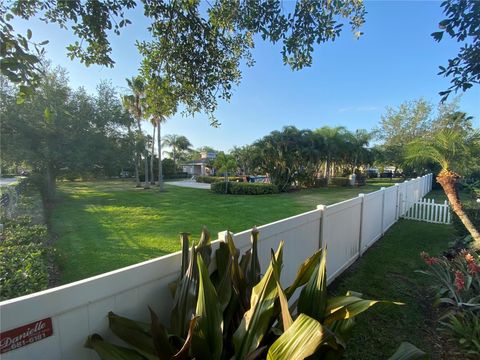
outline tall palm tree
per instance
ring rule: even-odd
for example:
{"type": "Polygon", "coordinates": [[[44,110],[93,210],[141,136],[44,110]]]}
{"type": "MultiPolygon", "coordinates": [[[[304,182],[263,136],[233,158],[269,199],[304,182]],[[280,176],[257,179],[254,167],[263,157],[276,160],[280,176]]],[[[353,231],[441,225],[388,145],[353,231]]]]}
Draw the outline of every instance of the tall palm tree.
{"type": "Polygon", "coordinates": [[[174,165],[174,172],[176,175],[177,161],[181,159],[182,155],[192,147],[192,145],[186,137],[181,135],[172,134],[170,135],[166,135],[163,139],[163,146],[168,146],[173,150],[165,153],[173,159],[174,165]]]}
{"type": "Polygon", "coordinates": [[[341,154],[345,149],[345,143],[344,139],[347,132],[346,128],[341,126],[334,127],[325,126],[316,130],[315,129],[315,133],[323,137],[324,139],[323,143],[325,152],[324,156],[325,166],[324,172],[324,176],[329,182],[334,170],[334,164],[338,161],[341,154]]]}
{"type": "Polygon", "coordinates": [[[146,112],[157,131],[158,170],[158,182],[159,190],[162,191],[164,186],[163,178],[162,159],[161,124],[167,120],[167,118],[175,114],[177,110],[177,97],[175,93],[175,90],[168,81],[158,76],[150,76],[145,88],[146,100],[146,112]]]}
{"type": "Polygon", "coordinates": [[[152,117],[150,121],[153,127],[152,137],[151,148],[150,167],[151,174],[150,175],[151,185],[155,185],[154,174],[154,164],[155,144],[155,138],[157,123],[152,117]]]}
{"type": "MultiPolygon", "coordinates": [[[[132,115],[135,119],[137,123],[138,139],[140,140],[144,140],[141,124],[142,119],[143,121],[145,103],[144,105],[145,87],[142,78],[137,76],[130,79],[126,79],[128,86],[133,94],[129,95],[125,95],[123,98],[123,103],[126,108],[132,115]]],[[[145,160],[145,179],[144,188],[146,189],[150,188],[148,177],[148,157],[146,151],[146,147],[142,146],[142,151],[144,155],[145,160]]],[[[137,177],[137,186],[139,181],[138,176],[138,164],[136,169],[137,177]]],[[[141,142],[145,145],[144,141],[141,142]]]]}
{"type": "Polygon", "coordinates": [[[433,162],[441,166],[441,170],[436,178],[437,182],[441,185],[455,213],[460,219],[474,240],[474,247],[480,250],[480,232],[475,227],[463,209],[456,188],[456,184],[460,176],[453,170],[461,170],[471,157],[472,150],[479,145],[479,134],[475,132],[458,131],[450,128],[444,128],[434,132],[431,136],[418,139],[408,144],[406,150],[406,160],[412,162],[433,162]]]}

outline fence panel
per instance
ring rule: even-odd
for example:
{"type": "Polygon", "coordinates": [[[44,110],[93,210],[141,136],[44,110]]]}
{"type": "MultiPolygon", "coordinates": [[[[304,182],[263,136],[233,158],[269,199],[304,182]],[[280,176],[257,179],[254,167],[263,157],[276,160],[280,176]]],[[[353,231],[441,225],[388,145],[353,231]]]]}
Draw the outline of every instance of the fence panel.
{"type": "Polygon", "coordinates": [[[361,232],[361,253],[365,252],[367,248],[371,246],[376,240],[380,238],[382,234],[383,222],[382,220],[383,216],[384,196],[384,190],[380,190],[366,195],[362,194],[363,200],[363,210],[361,232]]]}
{"type": "MultiPolygon", "coordinates": [[[[151,306],[158,314],[162,323],[169,324],[172,303],[169,286],[179,275],[181,253],[177,252],[158,258],[66,285],[0,303],[1,330],[5,331],[45,318],[52,318],[54,335],[19,349],[1,355],[2,360],[19,359],[98,359],[94,352],[84,349],[83,345],[87,335],[96,332],[117,343],[122,343],[108,331],[107,312],[112,310],[119,314],[147,322],[149,318],[147,306],[151,306]]],[[[423,192],[431,189],[432,174],[421,178],[408,181],[386,189],[328,206],[321,205],[315,210],[259,227],[260,239],[258,246],[261,265],[264,272],[270,260],[270,248],[276,248],[281,240],[285,240],[282,285],[287,287],[294,279],[298,266],[321,246],[328,246],[327,270],[329,283],[356,260],[362,249],[371,245],[401,216],[411,211],[434,220],[440,219],[441,211],[439,203],[428,212],[421,212],[418,207],[410,209],[423,192]]],[[[250,247],[250,230],[234,234],[235,245],[243,252],[250,247]]],[[[215,241],[212,245],[215,251],[219,242],[215,241]]],[[[218,238],[223,239],[226,232],[221,232],[218,238]]]]}
{"type": "Polygon", "coordinates": [[[447,201],[442,204],[435,203],[434,199],[423,199],[409,205],[409,211],[406,212],[404,216],[406,219],[423,221],[427,222],[443,224],[451,224],[451,214],[450,207],[447,201]]]}
{"type": "Polygon", "coordinates": [[[394,224],[397,219],[398,203],[398,196],[399,186],[396,185],[385,189],[384,192],[384,197],[383,230],[383,234],[394,224]]]}
{"type": "MultiPolygon", "coordinates": [[[[301,263],[319,249],[319,235],[321,214],[321,210],[315,210],[272,223],[259,227],[260,234],[258,248],[260,263],[263,272],[270,262],[271,254],[271,249],[276,250],[281,240],[285,241],[284,248],[282,278],[282,284],[287,287],[292,283],[295,277],[297,269],[301,263]]],[[[250,248],[250,230],[248,230],[234,235],[234,241],[238,248],[243,252],[250,248]]]]}
{"type": "Polygon", "coordinates": [[[323,207],[321,234],[322,247],[327,246],[328,250],[327,259],[327,271],[329,283],[351,264],[359,256],[359,246],[361,222],[361,207],[362,199],[358,197],[339,203],[323,207]]]}

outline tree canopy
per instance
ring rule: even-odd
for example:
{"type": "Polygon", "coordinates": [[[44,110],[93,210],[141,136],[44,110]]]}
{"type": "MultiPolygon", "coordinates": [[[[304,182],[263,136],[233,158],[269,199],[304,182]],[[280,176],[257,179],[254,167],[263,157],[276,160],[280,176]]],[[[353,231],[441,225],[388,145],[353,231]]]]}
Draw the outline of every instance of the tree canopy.
{"type": "Polygon", "coordinates": [[[476,0],[446,0],[441,3],[446,19],[442,20],[439,24],[440,31],[432,33],[433,38],[440,43],[445,33],[462,44],[458,54],[453,58],[448,60],[448,66],[439,66],[440,70],[439,75],[451,78],[451,86],[447,89],[439,93],[442,97],[442,101],[445,101],[451,93],[460,90],[465,91],[474,85],[480,83],[480,1],[476,0]]]}
{"type": "MultiPolygon", "coordinates": [[[[148,84],[153,79],[161,78],[168,82],[175,91],[175,98],[184,104],[187,112],[193,113],[202,111],[211,115],[212,124],[218,124],[213,115],[219,98],[230,100],[233,88],[241,79],[241,64],[254,65],[251,50],[258,38],[275,43],[282,43],[283,62],[295,70],[312,65],[314,45],[335,40],[347,22],[357,38],[361,35],[359,28],[364,23],[365,9],[362,1],[356,0],[323,1],[319,0],[284,3],[280,0],[263,1],[255,0],[234,1],[222,0],[208,2],[194,1],[142,0],[144,14],[153,22],[148,29],[153,40],[136,43],[143,57],[141,72],[148,84]]],[[[78,39],[67,47],[69,57],[79,59],[87,65],[94,64],[113,66],[109,36],[111,30],[116,34],[132,22],[126,17],[126,12],[138,4],[133,0],[84,0],[61,1],[48,0],[18,1],[0,7],[3,14],[0,26],[2,43],[7,43],[2,48],[1,70],[12,81],[26,85],[38,75],[38,56],[30,51],[29,42],[31,31],[25,37],[15,32],[11,22],[15,16],[26,19],[39,15],[43,21],[56,23],[61,27],[71,29],[78,39]]],[[[42,44],[37,44],[41,50],[42,44]]]]}

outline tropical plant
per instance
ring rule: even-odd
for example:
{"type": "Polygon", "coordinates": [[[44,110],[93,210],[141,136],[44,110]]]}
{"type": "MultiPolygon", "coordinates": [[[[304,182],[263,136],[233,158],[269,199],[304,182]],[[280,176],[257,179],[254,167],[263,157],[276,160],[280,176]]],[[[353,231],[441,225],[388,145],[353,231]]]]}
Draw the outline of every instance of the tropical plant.
{"type": "Polygon", "coordinates": [[[174,162],[175,166],[175,173],[178,166],[178,161],[185,158],[186,153],[190,151],[192,145],[188,139],[185,136],[173,134],[169,134],[171,135],[166,135],[163,139],[163,146],[167,146],[171,148],[170,152],[164,151],[174,162]]]}
{"type": "Polygon", "coordinates": [[[126,80],[131,93],[130,95],[124,95],[122,99],[124,107],[128,110],[135,119],[137,124],[137,155],[135,164],[136,182],[138,188],[140,186],[139,171],[140,154],[144,155],[145,162],[144,166],[145,174],[145,179],[144,188],[147,189],[151,186],[148,183],[148,157],[146,153],[146,146],[145,137],[142,131],[141,121],[144,119],[145,104],[144,100],[145,94],[145,85],[143,79],[138,76],[126,80]]]}
{"type": "Polygon", "coordinates": [[[349,292],[344,296],[327,297],[326,249],[319,250],[301,264],[292,285],[284,289],[281,284],[281,271],[283,260],[283,241],[279,245],[276,252],[271,251],[271,262],[262,277],[258,256],[258,231],[254,228],[251,233],[252,247],[240,258],[240,251],[235,246],[231,232],[227,234],[225,241],[221,241],[213,257],[209,233],[205,228],[197,245],[192,244],[190,252],[188,234],[182,234],[182,259],[180,277],[172,286],[174,299],[169,330],[159,322],[157,315],[150,308],[151,324],[140,323],[110,312],[108,316],[111,330],[120,338],[131,345],[129,349],[108,343],[98,333],[88,337],[86,346],[93,349],[104,359],[232,359],[302,359],[315,354],[318,358],[338,359],[345,348],[355,317],[380,301],[363,299],[359,293],[349,292]],[[208,269],[213,261],[217,268],[210,275],[208,269]],[[298,294],[298,299],[290,306],[296,298],[294,294],[298,294]]]}
{"type": "Polygon", "coordinates": [[[456,188],[456,184],[460,176],[456,171],[460,171],[466,167],[470,163],[473,153],[475,153],[480,145],[479,132],[460,131],[456,129],[442,128],[426,136],[414,140],[407,145],[406,150],[406,159],[412,163],[433,162],[441,166],[441,170],[436,179],[443,189],[455,213],[460,219],[473,238],[475,248],[480,249],[480,232],[472,223],[468,216],[463,209],[456,188]]]}
{"type": "MultiPolygon", "coordinates": [[[[149,79],[146,85],[145,97],[146,107],[146,115],[150,116],[150,120],[157,132],[158,164],[158,180],[159,190],[163,192],[163,184],[162,152],[161,131],[161,124],[166,122],[167,118],[176,113],[177,109],[177,96],[175,93],[175,89],[171,86],[170,82],[157,76],[150,76],[150,74],[145,74],[149,79]]],[[[152,143],[152,179],[153,177],[153,168],[154,146],[152,143]]],[[[176,173],[176,167],[174,167],[174,173],[176,173]]]]}
{"type": "Polygon", "coordinates": [[[225,189],[225,193],[229,192],[228,191],[228,173],[231,172],[235,171],[237,168],[237,164],[233,156],[226,154],[222,151],[217,154],[217,155],[214,161],[214,168],[215,166],[217,172],[221,174],[222,173],[224,173],[225,189]]]}
{"type": "Polygon", "coordinates": [[[480,257],[476,252],[463,250],[450,260],[444,257],[431,257],[422,251],[421,255],[428,267],[426,271],[416,271],[432,277],[434,281],[432,286],[436,291],[436,300],[434,305],[441,306],[443,313],[439,321],[440,329],[448,334],[450,340],[455,340],[463,351],[462,357],[477,358],[480,352],[480,257]]]}

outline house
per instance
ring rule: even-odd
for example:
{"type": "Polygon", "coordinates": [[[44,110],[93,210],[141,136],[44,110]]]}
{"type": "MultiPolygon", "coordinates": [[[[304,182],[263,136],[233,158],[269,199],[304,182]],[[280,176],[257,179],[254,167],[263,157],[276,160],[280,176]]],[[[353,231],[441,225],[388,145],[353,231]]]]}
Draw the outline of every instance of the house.
{"type": "Polygon", "coordinates": [[[208,152],[204,151],[200,153],[201,157],[200,159],[196,160],[189,161],[182,164],[182,171],[187,173],[192,176],[199,176],[213,175],[215,169],[211,166],[216,157],[216,152],[208,152]]]}

